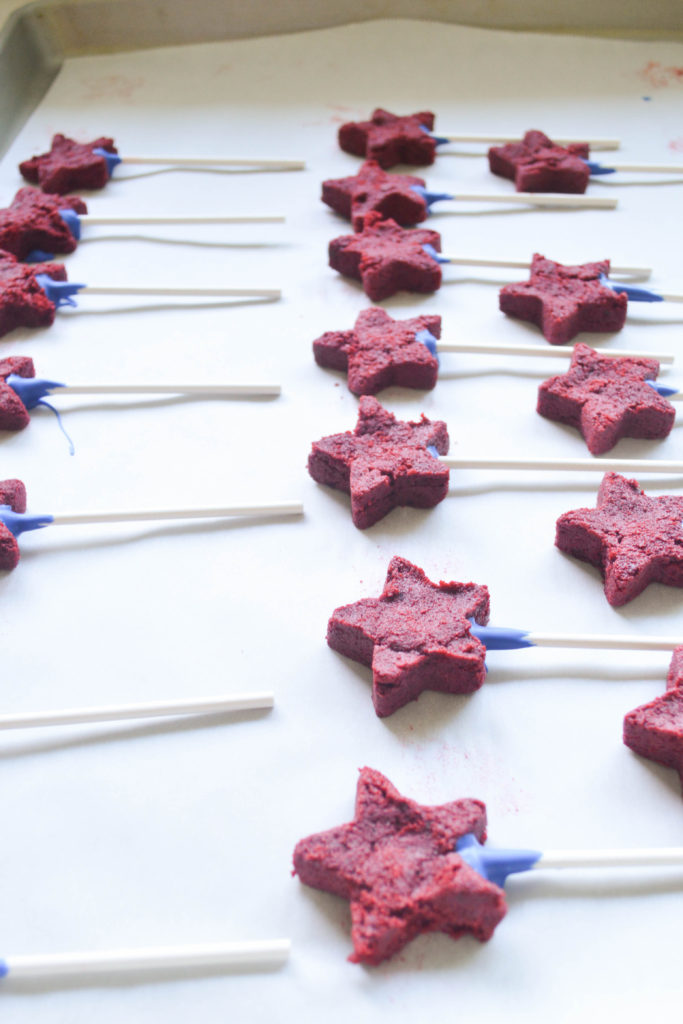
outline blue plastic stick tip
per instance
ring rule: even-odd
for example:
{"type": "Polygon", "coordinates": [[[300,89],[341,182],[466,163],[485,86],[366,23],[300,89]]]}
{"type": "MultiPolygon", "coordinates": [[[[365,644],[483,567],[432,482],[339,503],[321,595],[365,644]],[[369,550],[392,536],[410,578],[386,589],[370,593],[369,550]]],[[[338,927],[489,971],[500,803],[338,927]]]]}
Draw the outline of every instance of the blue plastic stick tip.
{"type": "Polygon", "coordinates": [[[479,639],[488,650],[510,650],[527,648],[533,646],[533,642],[528,639],[529,631],[520,629],[505,627],[497,627],[482,625],[470,618],[471,633],[479,639]]]}
{"type": "Polygon", "coordinates": [[[95,148],[93,151],[95,154],[104,158],[107,165],[107,170],[110,178],[116,167],[122,162],[122,158],[118,154],[112,153],[101,148],[95,148]]]}
{"type": "Polygon", "coordinates": [[[618,283],[611,280],[604,274],[601,274],[599,279],[602,285],[611,289],[618,294],[626,294],[630,301],[641,302],[659,302],[664,301],[663,296],[655,292],[632,285],[618,283]]]}
{"type": "Polygon", "coordinates": [[[537,850],[492,848],[483,846],[473,834],[469,834],[459,839],[456,845],[456,850],[467,863],[482,876],[497,885],[503,887],[509,875],[529,870],[541,859],[542,852],[537,850]]]}
{"type": "Polygon", "coordinates": [[[0,979],[6,977],[9,973],[9,967],[5,959],[0,959],[0,979]]]}
{"type": "Polygon", "coordinates": [[[54,517],[48,514],[38,515],[33,515],[26,513],[20,513],[16,512],[9,506],[0,505],[0,520],[9,531],[16,537],[24,532],[43,528],[54,521],[54,517]]]}
{"type": "Polygon", "coordinates": [[[80,240],[81,236],[81,222],[78,213],[70,208],[60,209],[59,213],[62,219],[65,223],[74,239],[80,240]]]}
{"type": "Polygon", "coordinates": [[[680,389],[662,384],[654,380],[646,380],[645,382],[662,397],[668,397],[679,393],[680,389]]]}
{"type": "Polygon", "coordinates": [[[437,353],[437,340],[428,329],[423,329],[415,333],[415,340],[424,344],[428,349],[432,355],[438,358],[437,353]]]}
{"type": "Polygon", "coordinates": [[[64,386],[58,382],[35,378],[24,378],[14,374],[9,374],[5,381],[15,392],[27,409],[32,409],[39,403],[41,399],[49,395],[54,388],[64,386]]]}
{"type": "Polygon", "coordinates": [[[58,308],[62,306],[70,306],[75,307],[77,304],[72,297],[80,290],[87,286],[84,284],[65,281],[59,281],[52,279],[48,274],[36,274],[35,280],[44,291],[48,299],[58,308]]]}
{"type": "Polygon", "coordinates": [[[26,257],[25,262],[30,263],[36,263],[49,262],[53,260],[55,254],[46,252],[41,250],[36,249],[30,251],[26,257]]]}

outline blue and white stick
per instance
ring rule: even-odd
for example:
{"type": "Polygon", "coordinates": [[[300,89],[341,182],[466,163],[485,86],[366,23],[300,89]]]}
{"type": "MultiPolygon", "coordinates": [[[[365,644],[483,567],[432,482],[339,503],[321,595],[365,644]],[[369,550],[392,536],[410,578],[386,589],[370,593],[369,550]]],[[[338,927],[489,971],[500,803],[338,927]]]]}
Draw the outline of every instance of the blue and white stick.
{"type": "Polygon", "coordinates": [[[563,649],[624,650],[639,651],[670,651],[681,645],[681,637],[617,635],[603,634],[555,634],[508,627],[483,626],[470,619],[470,632],[481,641],[488,650],[517,650],[532,647],[543,647],[563,649]]]}
{"type": "MultiPolygon", "coordinates": [[[[435,337],[426,329],[416,332],[415,339],[423,343],[435,357],[443,353],[467,353],[497,355],[514,355],[568,360],[573,356],[573,350],[557,346],[538,346],[504,345],[485,343],[465,343],[444,341],[435,337]]],[[[612,358],[642,358],[655,359],[661,364],[670,364],[674,362],[674,355],[670,353],[636,352],[632,350],[601,350],[601,356],[612,358]]],[[[674,392],[678,389],[668,389],[654,381],[647,382],[663,395],[667,395],[669,391],[674,392]]]]}
{"type": "MultiPolygon", "coordinates": [[[[523,137],[524,132],[512,135],[468,134],[464,133],[456,134],[441,134],[437,136],[423,126],[423,130],[434,138],[437,145],[455,142],[461,143],[490,144],[496,145],[517,142],[523,137]]],[[[557,145],[564,146],[579,142],[587,143],[592,150],[613,150],[620,148],[620,140],[616,138],[599,138],[589,139],[573,137],[559,137],[554,136],[553,140],[557,145]]]]}
{"type": "Polygon", "coordinates": [[[46,274],[36,274],[36,280],[52,303],[58,308],[65,306],[75,307],[77,304],[73,296],[79,293],[106,296],[132,296],[137,297],[148,296],[171,297],[213,298],[249,297],[275,300],[281,298],[281,291],[277,289],[209,288],[114,286],[90,286],[74,282],[54,280],[46,274]]]}
{"type": "MultiPolygon", "coordinates": [[[[272,215],[262,214],[250,215],[204,216],[195,215],[181,216],[172,215],[152,216],[134,214],[109,216],[85,214],[80,214],[70,208],[59,209],[59,214],[74,239],[81,241],[83,227],[94,226],[156,226],[165,225],[176,226],[199,225],[256,224],[284,223],[286,219],[284,215],[272,215]]],[[[47,262],[55,255],[38,249],[31,251],[26,258],[26,262],[47,262]]]]}
{"type": "Polygon", "coordinates": [[[291,944],[287,938],[267,941],[252,941],[170,947],[156,947],[8,956],[0,959],[0,979],[15,980],[56,978],[66,976],[84,976],[135,971],[174,971],[185,968],[257,968],[276,969],[285,963],[289,955],[291,944]]]}
{"type": "Polygon", "coordinates": [[[429,212],[435,202],[446,200],[461,202],[470,202],[516,204],[546,207],[615,209],[619,203],[615,198],[596,197],[579,194],[555,193],[514,192],[504,193],[466,193],[462,192],[450,193],[432,192],[419,185],[409,186],[425,201],[429,212]]]}
{"type": "Polygon", "coordinates": [[[626,294],[629,301],[638,302],[646,302],[650,303],[666,301],[677,302],[683,302],[683,294],[669,294],[659,293],[632,285],[618,283],[611,280],[605,275],[601,273],[600,281],[603,286],[610,288],[618,294],[626,294]]]}
{"type": "Polygon", "coordinates": [[[468,834],[457,841],[456,850],[469,865],[486,879],[502,887],[510,874],[532,870],[566,868],[621,868],[683,866],[683,847],[581,850],[562,849],[545,851],[521,849],[490,848],[481,844],[473,834],[468,834]]]}
{"type": "Polygon", "coordinates": [[[483,458],[475,457],[465,458],[438,454],[434,448],[433,454],[444,464],[450,468],[457,469],[536,471],[558,471],[581,472],[588,471],[624,473],[683,473],[683,462],[674,460],[655,460],[587,458],[573,459],[545,459],[483,458]]]}
{"type": "Polygon", "coordinates": [[[122,156],[100,148],[96,148],[92,151],[105,159],[110,178],[118,165],[131,165],[169,167],[180,169],[188,169],[208,167],[230,167],[248,170],[252,169],[282,171],[304,170],[306,165],[305,161],[297,160],[222,157],[218,156],[166,156],[148,155],[122,156]]]}
{"type": "MultiPolygon", "coordinates": [[[[532,261],[492,259],[457,255],[447,255],[438,251],[431,245],[426,242],[422,247],[428,255],[441,264],[451,263],[455,265],[464,265],[484,267],[522,269],[529,269],[532,261]]],[[[621,275],[643,277],[649,277],[653,270],[648,267],[622,266],[612,266],[610,272],[621,275]]],[[[611,287],[613,282],[607,282],[611,287]]]]}
{"type": "Polygon", "coordinates": [[[272,383],[194,384],[75,384],[71,385],[39,378],[25,378],[11,373],[5,380],[6,384],[12,388],[27,409],[32,409],[41,404],[43,399],[56,394],[77,395],[140,394],[170,394],[194,396],[250,397],[275,396],[281,394],[281,385],[272,383]]]}
{"type": "Polygon", "coordinates": [[[607,175],[619,172],[649,173],[666,174],[675,174],[680,175],[683,179],[683,164],[633,164],[610,161],[610,166],[603,165],[598,162],[589,160],[584,160],[590,170],[591,175],[607,175]]]}

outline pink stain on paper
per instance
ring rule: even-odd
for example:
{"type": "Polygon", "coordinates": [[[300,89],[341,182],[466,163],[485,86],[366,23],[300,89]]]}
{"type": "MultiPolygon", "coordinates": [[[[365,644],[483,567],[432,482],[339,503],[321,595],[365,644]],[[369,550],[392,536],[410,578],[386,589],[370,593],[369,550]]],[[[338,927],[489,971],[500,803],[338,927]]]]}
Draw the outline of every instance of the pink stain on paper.
{"type": "Polygon", "coordinates": [[[648,61],[638,72],[638,76],[644,80],[651,87],[655,89],[665,88],[673,84],[683,84],[683,67],[667,66],[663,66],[659,61],[648,61]]]}
{"type": "Polygon", "coordinates": [[[136,92],[145,84],[145,79],[141,77],[131,77],[117,74],[82,80],[82,85],[88,99],[94,100],[117,99],[125,101],[131,100],[136,92]]]}
{"type": "Polygon", "coordinates": [[[680,136],[670,141],[668,145],[671,150],[675,152],[683,152],[683,136],[680,136]]]}

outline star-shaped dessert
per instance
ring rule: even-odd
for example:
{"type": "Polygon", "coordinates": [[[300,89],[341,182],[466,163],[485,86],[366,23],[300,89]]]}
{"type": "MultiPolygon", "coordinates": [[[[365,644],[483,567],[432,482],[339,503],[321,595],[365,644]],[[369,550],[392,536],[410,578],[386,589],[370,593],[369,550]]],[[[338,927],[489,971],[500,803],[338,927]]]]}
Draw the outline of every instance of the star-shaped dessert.
{"type": "Polygon", "coordinates": [[[676,415],[673,405],[655,391],[646,381],[656,379],[660,364],[654,359],[628,357],[612,358],[600,354],[584,344],[576,344],[568,373],[554,376],[539,387],[537,411],[546,418],[576,427],[582,434],[591,453],[597,455],[607,452],[624,436],[646,439],[660,439],[669,435],[676,415]]]}
{"type": "Polygon", "coordinates": [[[352,154],[374,160],[383,168],[387,169],[397,164],[430,165],[434,163],[437,143],[430,134],[434,126],[434,113],[425,111],[405,116],[398,116],[379,108],[373,112],[369,121],[344,123],[339,129],[338,138],[341,149],[352,154]]]}
{"type": "Polygon", "coordinates": [[[616,332],[624,326],[627,309],[627,296],[623,293],[619,294],[600,282],[600,276],[609,274],[610,264],[608,260],[573,266],[562,265],[535,253],[532,261],[529,281],[504,286],[500,291],[499,306],[504,313],[533,323],[540,327],[545,338],[553,345],[564,344],[580,332],[616,332]]]}
{"type": "Polygon", "coordinates": [[[555,543],[562,551],[598,567],[602,572],[607,600],[612,606],[621,606],[635,598],[652,582],[683,588],[683,498],[668,495],[653,498],[646,495],[635,480],[629,480],[615,473],[607,473],[599,487],[596,509],[583,508],[565,513],[557,521],[555,543]]]}
{"type": "Polygon", "coordinates": [[[590,153],[586,143],[574,143],[564,147],[557,145],[541,131],[528,131],[521,141],[490,148],[488,154],[490,170],[495,174],[514,181],[517,191],[542,192],[585,193],[590,177],[590,169],[585,161],[590,153]]]}
{"type": "MultiPolygon", "coordinates": [[[[23,482],[17,479],[0,480],[0,505],[8,506],[17,513],[26,513],[26,491],[23,482]]],[[[16,538],[4,524],[0,522],[0,570],[13,570],[18,563],[20,555],[19,548],[16,538]]]]}
{"type": "Polygon", "coordinates": [[[373,525],[398,506],[432,508],[446,497],[449,484],[449,471],[426,448],[432,445],[440,455],[448,452],[449,440],[446,425],[443,421],[431,421],[423,415],[419,422],[399,421],[374,398],[365,396],[360,399],[358,422],[354,430],[327,436],[313,443],[308,462],[308,471],[315,481],[350,494],[352,519],[355,526],[362,530],[373,525]]]}
{"type": "Polygon", "coordinates": [[[362,228],[357,234],[336,237],[329,244],[329,266],[344,275],[361,281],[364,290],[372,301],[381,301],[402,290],[420,293],[432,293],[441,286],[441,269],[439,263],[425,252],[424,245],[428,244],[438,251],[442,248],[439,232],[426,229],[404,229],[391,219],[383,219],[380,213],[372,212],[364,215],[362,228]]]}
{"type": "Polygon", "coordinates": [[[46,263],[30,265],[19,263],[13,255],[0,250],[0,337],[19,327],[44,327],[53,324],[56,309],[55,304],[50,301],[36,279],[38,274],[45,274],[57,281],[65,281],[67,276],[63,265],[56,263],[46,263]]]}
{"type": "Polygon", "coordinates": [[[20,173],[30,183],[38,185],[44,192],[64,194],[70,191],[90,190],[102,188],[109,181],[109,171],[105,158],[93,152],[97,148],[115,154],[117,151],[112,138],[102,137],[88,143],[81,144],[61,134],[55,134],[49,152],[31,158],[19,164],[20,173]]]}
{"type": "Polygon", "coordinates": [[[314,357],[319,366],[348,372],[348,387],[355,395],[373,395],[392,385],[429,390],[435,386],[438,372],[438,360],[417,336],[419,332],[427,331],[437,339],[441,333],[441,316],[427,315],[405,320],[396,320],[380,307],[372,307],[360,313],[352,330],[326,332],[313,342],[314,357]]]}
{"type": "Polygon", "coordinates": [[[17,431],[25,428],[31,419],[23,402],[11,386],[6,383],[6,378],[11,375],[16,375],[23,378],[35,378],[35,371],[33,360],[29,357],[9,357],[0,360],[0,430],[9,431],[17,431]]]}
{"type": "Polygon", "coordinates": [[[425,187],[424,179],[410,175],[390,174],[383,170],[375,160],[368,160],[362,166],[358,174],[340,179],[330,179],[322,182],[322,201],[343,217],[351,221],[354,231],[362,231],[364,214],[377,211],[382,217],[391,218],[402,226],[414,225],[425,220],[429,214],[426,200],[414,190],[415,185],[425,187]]]}
{"type": "Polygon", "coordinates": [[[390,562],[383,590],[379,598],[364,599],[336,609],[328,621],[327,641],[332,650],[372,668],[373,684],[372,698],[377,716],[386,717],[418,697],[425,690],[454,694],[470,694],[482,686],[486,675],[485,660],[486,648],[471,632],[470,618],[485,626],[489,617],[489,592],[485,586],[473,583],[447,582],[432,583],[420,568],[400,557],[394,557],[390,562]]]}
{"type": "Polygon", "coordinates": [[[624,720],[623,735],[624,743],[636,753],[658,763],[675,769],[683,782],[683,646],[674,650],[667,678],[667,692],[627,714],[624,720]]]}
{"type": "Polygon", "coordinates": [[[361,770],[357,789],[354,821],[300,840],[294,851],[294,871],[305,884],[349,900],[351,911],[352,962],[376,965],[398,953],[405,945],[420,934],[439,930],[455,940],[467,934],[486,942],[507,911],[503,890],[472,869],[455,850],[456,842],[468,833],[485,838],[486,814],[485,804],[471,798],[427,807],[401,795],[382,773],[366,767],[361,770]]]}
{"type": "Polygon", "coordinates": [[[25,260],[34,249],[50,253],[68,254],[75,250],[77,241],[59,212],[64,209],[70,209],[80,214],[87,213],[87,205],[78,197],[57,197],[29,187],[18,190],[9,208],[0,209],[0,249],[10,253],[20,260],[25,260]]]}

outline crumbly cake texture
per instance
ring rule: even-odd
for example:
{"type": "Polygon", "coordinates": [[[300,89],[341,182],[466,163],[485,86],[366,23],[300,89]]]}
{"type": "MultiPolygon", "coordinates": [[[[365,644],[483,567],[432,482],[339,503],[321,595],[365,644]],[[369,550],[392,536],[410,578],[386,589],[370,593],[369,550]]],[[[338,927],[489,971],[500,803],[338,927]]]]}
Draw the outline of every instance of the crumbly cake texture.
{"type": "MultiPolygon", "coordinates": [[[[8,506],[17,513],[26,513],[26,491],[23,482],[17,479],[0,480],[0,505],[8,506]]],[[[15,568],[19,560],[20,554],[17,541],[13,534],[0,522],[0,570],[11,570],[15,568]]]]}
{"type": "Polygon", "coordinates": [[[53,135],[50,151],[31,158],[19,164],[19,170],[23,177],[32,184],[38,185],[44,192],[63,194],[72,191],[101,189],[108,182],[109,178],[107,163],[104,157],[93,152],[97,148],[114,154],[118,153],[112,138],[100,137],[89,143],[79,143],[61,134],[53,135]]]}
{"type": "Polygon", "coordinates": [[[384,219],[377,211],[364,215],[361,230],[356,234],[337,237],[329,243],[329,265],[341,274],[361,281],[364,291],[373,302],[381,301],[401,290],[425,294],[435,292],[441,286],[441,269],[439,263],[425,252],[423,246],[429,243],[437,252],[441,251],[441,239],[438,232],[426,229],[403,229],[393,219],[384,219]]]}
{"type": "Polygon", "coordinates": [[[609,275],[610,261],[606,260],[574,266],[566,266],[547,259],[536,253],[532,260],[529,281],[504,286],[499,293],[499,305],[502,312],[537,325],[549,343],[557,345],[564,344],[581,332],[616,332],[624,326],[627,308],[627,296],[616,292],[601,283],[600,274],[609,275]]]}
{"type": "Polygon", "coordinates": [[[6,383],[6,378],[10,375],[16,375],[25,378],[35,378],[35,371],[33,360],[28,357],[11,357],[0,360],[0,430],[9,431],[17,431],[25,428],[31,419],[24,404],[12,387],[6,383]]]}
{"type": "Polygon", "coordinates": [[[373,397],[365,396],[360,398],[358,422],[354,430],[327,436],[313,443],[308,462],[308,471],[316,482],[350,494],[352,521],[360,530],[372,526],[398,506],[432,508],[446,497],[449,484],[449,470],[427,450],[427,446],[434,446],[439,454],[446,454],[450,445],[446,425],[443,421],[431,421],[422,415],[420,422],[400,421],[373,397]]]}
{"type": "Polygon", "coordinates": [[[47,327],[53,323],[56,309],[55,304],[50,300],[36,279],[38,274],[45,274],[57,281],[67,281],[66,271],[62,264],[54,263],[22,264],[10,253],[0,251],[0,337],[19,327],[47,327]]]}
{"type": "Polygon", "coordinates": [[[650,702],[637,708],[625,716],[623,730],[623,742],[637,754],[678,771],[683,785],[683,646],[674,650],[667,678],[667,691],[650,702]]]}
{"type": "Polygon", "coordinates": [[[410,226],[424,221],[428,215],[427,202],[415,191],[413,186],[426,187],[424,179],[408,175],[392,174],[385,172],[375,160],[368,160],[362,166],[357,175],[338,179],[329,179],[322,182],[322,201],[343,217],[351,221],[354,232],[362,230],[364,215],[372,211],[378,212],[383,218],[391,218],[401,226],[410,226]]]}
{"type": "Polygon", "coordinates": [[[490,603],[488,588],[474,583],[446,582],[432,583],[422,569],[400,557],[394,557],[390,562],[383,590],[379,598],[364,599],[336,609],[328,621],[327,642],[333,650],[372,669],[373,686],[372,697],[377,716],[386,717],[418,697],[425,690],[454,694],[469,694],[481,687],[486,678],[485,658],[486,648],[471,632],[471,619],[484,626],[488,621],[490,603]]]}
{"type": "Polygon", "coordinates": [[[417,935],[439,930],[455,940],[467,934],[486,942],[507,911],[504,891],[471,868],[454,849],[458,840],[471,833],[483,842],[486,832],[486,806],[479,800],[463,799],[436,806],[425,806],[401,795],[382,773],[366,767],[361,769],[357,789],[354,821],[308,837],[298,843],[294,852],[294,871],[305,884],[351,901],[352,962],[377,965],[393,956],[417,935]]]}
{"type": "Polygon", "coordinates": [[[558,145],[542,132],[533,130],[526,133],[521,141],[492,147],[488,151],[489,166],[492,173],[513,180],[517,191],[536,192],[585,193],[590,177],[590,171],[585,161],[589,154],[589,146],[585,143],[574,143],[564,147],[558,145]]]}
{"type": "Polygon", "coordinates": [[[671,432],[675,418],[675,407],[645,382],[658,378],[659,364],[656,359],[629,357],[611,358],[600,354],[585,344],[576,344],[568,372],[551,378],[539,386],[537,412],[546,418],[573,426],[581,432],[591,453],[597,455],[607,452],[624,436],[645,439],[663,439],[671,432]]]}
{"type": "Polygon", "coordinates": [[[69,209],[79,214],[87,214],[87,207],[84,201],[78,197],[56,197],[27,186],[19,190],[8,208],[0,210],[0,249],[10,253],[20,260],[25,260],[34,249],[50,253],[68,254],[75,250],[77,242],[60,214],[60,210],[69,209]]]}
{"type": "Polygon", "coordinates": [[[323,367],[347,372],[349,389],[356,395],[374,395],[391,385],[430,390],[436,385],[439,361],[415,335],[425,330],[438,339],[441,334],[441,316],[426,315],[405,320],[395,320],[381,307],[372,307],[360,313],[352,330],[326,332],[312,343],[316,363],[323,367]]]}
{"type": "Polygon", "coordinates": [[[641,490],[637,481],[627,479],[615,473],[606,473],[599,490],[596,509],[582,508],[565,513],[557,520],[555,544],[564,552],[596,566],[602,572],[607,600],[612,606],[622,606],[637,597],[650,583],[657,582],[670,586],[683,587],[683,498],[672,496],[650,497],[641,490]]]}
{"type": "Polygon", "coordinates": [[[404,116],[400,116],[379,108],[374,110],[369,121],[344,123],[339,129],[338,138],[341,149],[351,154],[374,160],[383,168],[387,169],[397,164],[424,166],[433,164],[436,152],[436,142],[428,133],[433,131],[435,116],[432,112],[424,111],[404,116]]]}

